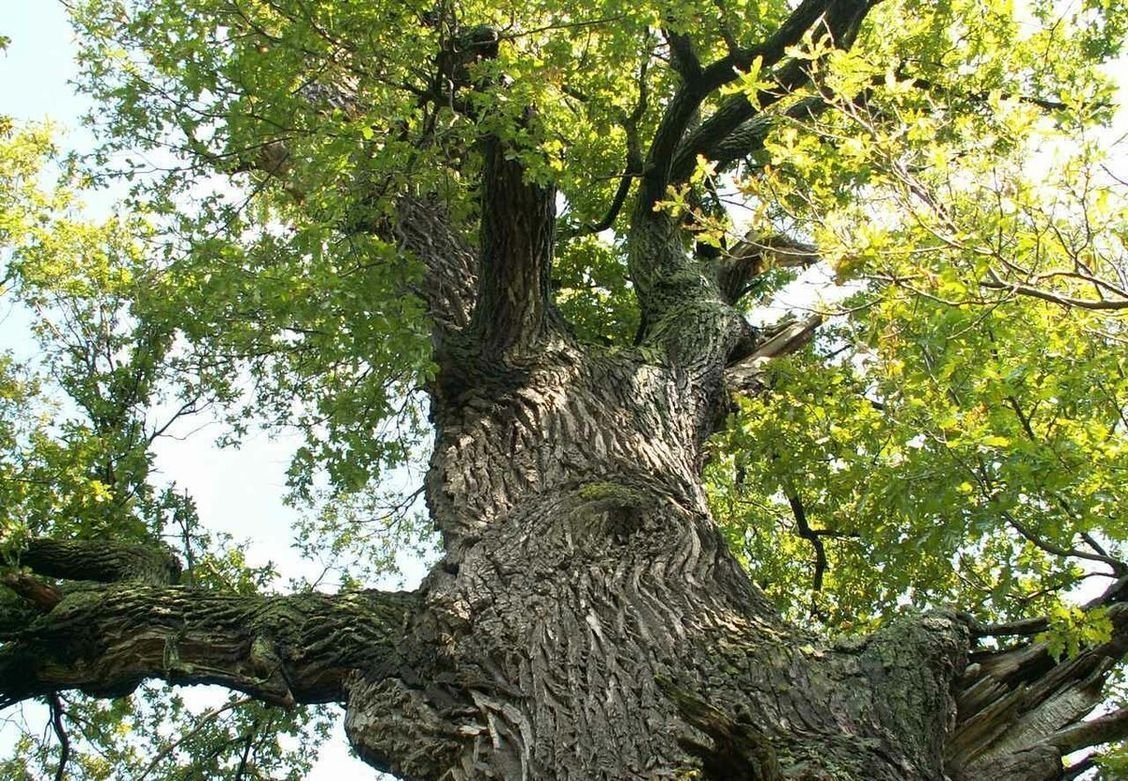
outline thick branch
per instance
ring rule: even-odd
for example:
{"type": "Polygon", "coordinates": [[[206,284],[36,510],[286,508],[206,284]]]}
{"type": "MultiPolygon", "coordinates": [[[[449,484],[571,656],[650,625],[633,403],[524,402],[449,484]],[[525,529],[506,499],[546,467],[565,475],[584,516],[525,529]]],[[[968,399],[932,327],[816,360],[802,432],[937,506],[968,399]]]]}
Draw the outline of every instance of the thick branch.
{"type": "Polygon", "coordinates": [[[1128,652],[1128,605],[1119,602],[1108,607],[1108,616],[1114,629],[1110,641],[1087,649],[1070,658],[1054,659],[1046,643],[1034,642],[1010,649],[975,654],[957,690],[958,719],[956,728],[948,741],[946,764],[956,778],[1052,779],[1060,777],[1060,757],[1071,750],[1119,736],[1124,728],[1124,716],[1089,728],[1081,720],[1101,702],[1104,683],[1117,662],[1128,652]]]}
{"type": "Polygon", "coordinates": [[[1065,753],[1088,747],[1110,742],[1128,737],[1128,708],[1121,708],[1111,713],[1091,720],[1082,722],[1050,736],[1047,741],[1065,753]]]}
{"type": "Polygon", "coordinates": [[[29,568],[41,575],[69,580],[81,580],[108,583],[123,581],[136,581],[154,585],[173,584],[178,582],[181,570],[180,565],[170,550],[163,547],[111,544],[102,541],[84,540],[60,540],[42,538],[31,540],[24,551],[19,554],[18,564],[29,568]]]}
{"type": "Polygon", "coordinates": [[[420,295],[426,303],[432,318],[440,327],[460,329],[468,325],[473,304],[478,272],[478,259],[474,250],[453,227],[445,206],[435,199],[426,199],[404,196],[397,201],[396,220],[394,235],[399,246],[409,252],[424,264],[425,274],[420,295]]]}
{"type": "MultiPolygon", "coordinates": [[[[781,113],[768,113],[756,115],[739,125],[709,149],[707,153],[708,158],[714,162],[714,171],[721,172],[728,170],[733,164],[761,150],[768,135],[780,122],[788,119],[801,121],[813,119],[830,108],[831,104],[820,96],[814,96],[797,101],[781,113]]],[[[680,161],[675,163],[675,168],[679,170],[686,164],[680,161]]]]}
{"type": "Polygon", "coordinates": [[[0,707],[66,689],[78,689],[96,696],[121,696],[145,679],[157,678],[176,684],[216,683],[277,704],[311,703],[341,700],[346,677],[355,669],[406,674],[409,664],[396,649],[418,601],[412,593],[364,592],[332,596],[312,593],[281,597],[211,593],[182,587],[159,587],[130,583],[68,594],[52,611],[37,617],[0,648],[0,707]]]}
{"type": "Polygon", "coordinates": [[[686,34],[669,30],[662,30],[670,50],[672,66],[682,77],[687,82],[699,78],[702,71],[700,62],[692,39],[686,34]]]}
{"type": "Polygon", "coordinates": [[[477,300],[471,322],[472,330],[486,354],[501,355],[513,349],[535,343],[543,333],[550,304],[550,276],[555,220],[555,190],[526,180],[525,170],[513,152],[494,136],[483,140],[484,165],[481,225],[481,264],[477,300]]]}

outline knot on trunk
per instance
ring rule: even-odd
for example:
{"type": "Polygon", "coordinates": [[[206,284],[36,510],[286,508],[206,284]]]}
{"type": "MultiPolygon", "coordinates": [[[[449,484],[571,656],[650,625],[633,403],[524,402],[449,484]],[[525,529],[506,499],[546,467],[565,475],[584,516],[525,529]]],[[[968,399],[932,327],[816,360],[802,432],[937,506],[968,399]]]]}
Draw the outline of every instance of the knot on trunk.
{"type": "Polygon", "coordinates": [[[583,509],[602,514],[603,519],[602,530],[614,541],[624,543],[644,522],[644,511],[654,506],[653,495],[645,493],[620,482],[599,481],[584,484],[577,493],[585,505],[583,509]]]}

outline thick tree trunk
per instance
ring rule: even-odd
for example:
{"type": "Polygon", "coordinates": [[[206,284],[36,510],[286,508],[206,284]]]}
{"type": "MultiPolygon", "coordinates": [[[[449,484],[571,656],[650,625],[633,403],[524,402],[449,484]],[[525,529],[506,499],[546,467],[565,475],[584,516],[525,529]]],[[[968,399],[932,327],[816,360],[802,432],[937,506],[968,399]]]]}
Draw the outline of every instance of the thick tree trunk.
{"type": "Polygon", "coordinates": [[[941,617],[898,625],[865,643],[835,650],[781,623],[730,556],[710,518],[699,482],[701,404],[714,403],[701,378],[630,351],[602,355],[581,352],[562,342],[490,384],[466,387],[450,371],[443,378],[437,417],[439,434],[429,487],[432,512],[446,535],[449,554],[421,588],[424,608],[408,632],[408,642],[430,660],[418,683],[361,674],[350,683],[347,728],[354,745],[373,763],[410,778],[690,778],[695,769],[710,778],[940,779],[944,733],[954,714],[948,687],[966,651],[967,628],[941,617]]]}
{"type": "Polygon", "coordinates": [[[394,237],[422,261],[428,277],[421,294],[434,314],[438,374],[431,392],[436,441],[427,483],[428,506],[445,543],[445,557],[416,592],[275,597],[221,595],[170,585],[177,572],[166,556],[105,542],[33,543],[4,582],[23,602],[0,606],[0,705],[68,688],[118,697],[146,678],[223,684],[275,703],[345,701],[348,738],[370,764],[421,781],[496,779],[640,779],[940,781],[944,778],[1045,781],[1061,777],[1061,755],[1116,727],[1074,727],[1096,700],[1113,664],[1128,648],[1128,606],[1112,605],[1113,639],[1070,660],[1056,661],[1037,643],[967,661],[975,624],[944,613],[904,618],[872,636],[834,645],[780,621],[729,552],[709,514],[700,480],[705,441],[728,411],[725,379],[754,388],[760,359],[810,334],[811,320],[763,339],[731,305],[746,285],[753,257],[734,254],[728,265],[699,263],[690,256],[683,226],[651,207],[676,167],[753,119],[751,103],[736,95],[691,133],[686,127],[706,91],[721,85],[736,64],[785,48],[820,18],[839,44],[850,41],[870,2],[805,0],[765,46],[700,72],[673,103],[655,143],[631,226],[628,264],[645,325],[639,347],[612,351],[577,346],[549,300],[555,193],[531,183],[497,139],[485,138],[481,246],[475,254],[425,200],[402,199],[394,237]],[[90,584],[43,582],[42,575],[90,584]]]}

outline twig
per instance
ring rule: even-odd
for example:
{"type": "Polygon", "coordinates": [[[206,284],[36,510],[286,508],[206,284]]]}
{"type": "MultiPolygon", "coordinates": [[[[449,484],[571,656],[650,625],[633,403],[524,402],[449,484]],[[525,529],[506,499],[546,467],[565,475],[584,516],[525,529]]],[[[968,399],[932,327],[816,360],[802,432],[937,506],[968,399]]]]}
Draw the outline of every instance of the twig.
{"type": "Polygon", "coordinates": [[[1063,557],[1074,557],[1107,564],[1111,568],[1113,576],[1120,577],[1128,574],[1128,565],[1121,561],[1110,556],[1085,552],[1073,547],[1064,548],[1041,538],[1022,524],[1008,511],[1003,511],[1002,516],[1022,537],[1044,552],[1063,557]]]}
{"type": "Polygon", "coordinates": [[[251,702],[253,698],[245,697],[206,712],[199,717],[194,727],[183,734],[176,740],[162,748],[142,773],[135,780],[142,781],[150,775],[156,767],[183,743],[196,735],[203,729],[205,725],[224,713],[251,702]]]}
{"type": "Polygon", "coordinates": [[[50,709],[53,730],[60,743],[59,763],[55,775],[55,781],[65,781],[66,775],[66,766],[70,757],[70,740],[63,722],[63,716],[65,712],[61,699],[57,693],[53,693],[47,698],[50,709]]]}

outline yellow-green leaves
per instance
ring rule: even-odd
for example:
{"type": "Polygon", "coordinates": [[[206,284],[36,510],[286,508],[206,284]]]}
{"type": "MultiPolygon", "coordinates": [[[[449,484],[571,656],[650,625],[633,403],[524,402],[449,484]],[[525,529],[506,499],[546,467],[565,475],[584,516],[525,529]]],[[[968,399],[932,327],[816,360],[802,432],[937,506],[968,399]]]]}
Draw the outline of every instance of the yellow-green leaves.
{"type": "Polygon", "coordinates": [[[1083,649],[1107,642],[1111,638],[1112,628],[1107,609],[1099,608],[1086,611],[1077,606],[1059,604],[1049,613],[1049,626],[1046,631],[1038,635],[1037,640],[1046,644],[1050,654],[1056,660],[1075,656],[1083,649]]]}

